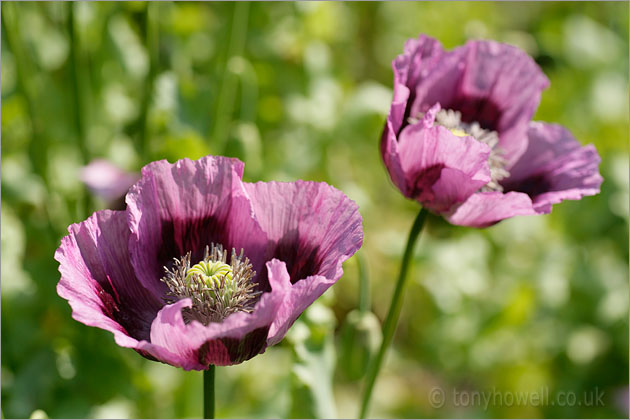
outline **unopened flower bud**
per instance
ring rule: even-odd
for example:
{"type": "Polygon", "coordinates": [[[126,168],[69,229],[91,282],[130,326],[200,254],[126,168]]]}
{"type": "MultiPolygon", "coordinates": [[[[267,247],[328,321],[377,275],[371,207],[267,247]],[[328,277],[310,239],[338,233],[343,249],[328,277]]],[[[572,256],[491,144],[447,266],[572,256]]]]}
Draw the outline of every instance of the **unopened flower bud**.
{"type": "Polygon", "coordinates": [[[348,379],[353,380],[358,380],[364,375],[369,363],[378,350],[382,339],[381,325],[377,317],[371,312],[363,312],[356,310],[352,310],[346,317],[341,331],[340,354],[340,360],[339,365],[348,379]]]}

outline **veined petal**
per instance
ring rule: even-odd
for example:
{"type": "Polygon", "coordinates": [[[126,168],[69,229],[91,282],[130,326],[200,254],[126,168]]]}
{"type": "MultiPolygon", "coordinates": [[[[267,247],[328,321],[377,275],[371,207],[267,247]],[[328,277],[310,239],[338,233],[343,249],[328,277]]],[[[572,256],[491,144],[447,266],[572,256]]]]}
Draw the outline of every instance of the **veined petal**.
{"type": "Polygon", "coordinates": [[[444,216],[451,224],[482,228],[492,225],[504,219],[520,215],[531,215],[536,214],[531,200],[527,194],[516,192],[509,192],[505,194],[501,192],[480,192],[472,195],[462,204],[455,209],[451,214],[444,216]]]}
{"type": "Polygon", "coordinates": [[[437,212],[447,211],[454,205],[462,202],[472,194],[490,181],[490,170],[488,165],[489,147],[468,136],[458,137],[445,128],[437,125],[433,126],[432,121],[426,120],[407,126],[401,132],[397,146],[397,157],[405,177],[405,185],[404,196],[417,200],[430,209],[437,212]]]}
{"type": "Polygon", "coordinates": [[[598,194],[603,180],[599,172],[598,167],[601,160],[593,145],[581,146],[568,130],[559,125],[536,122],[531,122],[528,129],[529,144],[528,149],[511,170],[511,176],[504,182],[506,190],[524,192],[530,196],[536,213],[549,213],[553,205],[566,199],[577,200],[585,196],[598,194]]]}
{"type": "Polygon", "coordinates": [[[419,81],[428,74],[430,70],[440,59],[444,53],[444,51],[439,41],[425,35],[421,35],[416,39],[411,39],[406,42],[403,54],[399,55],[392,63],[394,79],[393,99],[388,119],[391,124],[394,134],[397,135],[409,115],[409,107],[414,101],[416,94],[416,86],[419,81]]]}
{"type": "Polygon", "coordinates": [[[356,252],[360,247],[363,239],[362,220],[356,204],[346,197],[343,193],[324,183],[298,181],[294,183],[284,183],[274,182],[266,183],[244,184],[253,204],[255,216],[269,239],[266,255],[268,259],[276,258],[281,261],[268,263],[269,282],[284,285],[287,289],[287,297],[283,302],[277,313],[269,334],[268,344],[273,345],[282,339],[288,329],[304,310],[340,278],[343,273],[342,263],[356,252]]]}
{"type": "Polygon", "coordinates": [[[285,263],[277,260],[272,260],[274,264],[269,269],[270,282],[282,284],[286,287],[288,291],[287,296],[278,310],[273,323],[270,329],[267,342],[269,347],[281,341],[289,329],[301,314],[307,308],[331,286],[337,281],[334,279],[329,279],[323,276],[310,276],[294,284],[291,284],[290,277],[286,267],[285,263]]]}
{"type": "Polygon", "coordinates": [[[363,237],[362,222],[357,205],[340,191],[324,183],[299,181],[290,183],[273,182],[243,183],[251,200],[256,218],[267,238],[266,261],[275,258],[285,262],[291,278],[291,283],[295,283],[312,275],[322,275],[328,278],[338,279],[343,272],[340,264],[355,253],[361,246],[363,237]]]}
{"type": "Polygon", "coordinates": [[[67,300],[73,309],[73,318],[87,325],[98,327],[112,332],[118,344],[125,347],[136,347],[139,340],[148,339],[150,325],[161,305],[138,281],[130,261],[127,246],[130,233],[126,223],[126,212],[104,210],[95,213],[84,222],[69,226],[70,234],[62,239],[61,244],[54,257],[60,264],[61,279],[57,286],[58,294],[67,300]]]}
{"type": "Polygon", "coordinates": [[[381,152],[382,158],[391,180],[398,189],[407,197],[408,188],[405,173],[401,165],[398,149],[398,142],[392,121],[388,118],[385,124],[381,139],[381,152]]]}

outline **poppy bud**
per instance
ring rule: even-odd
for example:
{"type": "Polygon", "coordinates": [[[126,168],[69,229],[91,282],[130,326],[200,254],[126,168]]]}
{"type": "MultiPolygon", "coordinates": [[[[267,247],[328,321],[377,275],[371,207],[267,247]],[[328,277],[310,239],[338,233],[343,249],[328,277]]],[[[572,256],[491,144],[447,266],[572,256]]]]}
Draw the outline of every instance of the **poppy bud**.
{"type": "Polygon", "coordinates": [[[381,325],[378,319],[372,312],[366,311],[352,310],[345,318],[341,331],[339,365],[346,377],[351,380],[358,380],[364,375],[369,363],[378,350],[382,339],[381,325]]]}

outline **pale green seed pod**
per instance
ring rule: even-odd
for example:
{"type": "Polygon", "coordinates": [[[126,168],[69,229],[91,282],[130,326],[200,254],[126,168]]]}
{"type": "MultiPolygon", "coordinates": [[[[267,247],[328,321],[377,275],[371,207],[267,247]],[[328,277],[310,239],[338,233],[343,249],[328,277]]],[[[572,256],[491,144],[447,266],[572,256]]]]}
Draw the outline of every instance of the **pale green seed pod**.
{"type": "Polygon", "coordinates": [[[206,261],[201,261],[189,269],[186,275],[186,281],[188,282],[192,281],[194,275],[199,275],[207,287],[218,287],[224,277],[228,283],[232,281],[233,277],[232,267],[229,265],[219,261],[214,262],[206,261]]]}
{"type": "Polygon", "coordinates": [[[377,352],[381,343],[382,337],[381,325],[378,319],[373,313],[368,311],[362,312],[358,310],[352,310],[346,317],[343,324],[340,336],[339,362],[338,365],[346,377],[351,380],[357,380],[363,377],[370,362],[377,352]]]}

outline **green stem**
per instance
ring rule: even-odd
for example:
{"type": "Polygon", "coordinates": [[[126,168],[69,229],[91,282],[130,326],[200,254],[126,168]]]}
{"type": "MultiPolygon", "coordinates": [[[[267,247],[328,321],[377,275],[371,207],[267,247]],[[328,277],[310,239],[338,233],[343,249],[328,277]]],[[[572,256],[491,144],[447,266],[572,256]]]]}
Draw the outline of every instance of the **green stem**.
{"type": "Polygon", "coordinates": [[[141,100],[140,111],[137,122],[138,136],[137,149],[144,163],[147,157],[147,147],[149,127],[149,109],[154,88],[155,80],[157,74],[159,47],[159,33],[158,20],[159,4],[148,2],[143,15],[142,24],[149,60],[149,67],[147,75],[145,79],[143,95],[141,100]]]}
{"type": "Polygon", "coordinates": [[[211,364],[208,369],[203,372],[203,395],[204,405],[203,409],[204,419],[214,419],[215,409],[215,366],[211,364]]]}
{"type": "Polygon", "coordinates": [[[83,162],[85,164],[89,163],[89,154],[85,140],[85,128],[83,116],[84,103],[82,99],[80,81],[80,66],[78,53],[77,49],[78,45],[77,32],[75,27],[74,8],[74,3],[70,2],[68,5],[68,13],[67,28],[70,40],[70,77],[72,85],[72,89],[74,100],[74,119],[78,148],[82,156],[83,162]]]}
{"type": "Polygon", "coordinates": [[[360,250],[356,255],[358,268],[359,284],[359,311],[364,313],[370,311],[370,286],[368,274],[367,264],[363,254],[360,250]]]}
{"type": "MultiPolygon", "coordinates": [[[[75,25],[74,8],[74,2],[68,2],[68,15],[67,26],[70,42],[70,65],[69,70],[74,100],[74,118],[78,150],[80,151],[84,166],[90,163],[90,155],[86,141],[86,134],[84,117],[83,113],[86,105],[82,95],[84,83],[82,83],[82,76],[79,53],[79,42],[75,25]]],[[[83,197],[82,202],[83,209],[82,216],[85,217],[90,214],[92,204],[90,194],[86,186],[82,192],[83,197]]]]}
{"type": "Polygon", "coordinates": [[[360,418],[365,418],[369,408],[372,392],[386,352],[392,340],[400,314],[402,306],[402,297],[412,257],[415,244],[423,227],[428,211],[422,208],[415,220],[410,232],[402,260],[399,274],[386,319],[383,328],[383,339],[378,353],[370,365],[367,372],[366,381],[361,407],[360,418]]]}
{"type": "Polygon", "coordinates": [[[243,121],[247,121],[254,122],[256,117],[256,111],[258,96],[258,82],[256,72],[254,68],[249,61],[244,58],[241,60],[242,68],[238,74],[241,86],[241,101],[240,110],[241,108],[240,119],[243,121]]]}
{"type": "Polygon", "coordinates": [[[47,155],[47,142],[44,137],[43,128],[37,108],[35,81],[35,72],[27,55],[20,31],[18,11],[18,5],[13,2],[3,2],[1,15],[3,31],[2,35],[6,41],[10,50],[13,54],[15,62],[17,79],[17,89],[22,95],[25,101],[32,130],[32,137],[28,147],[28,152],[34,171],[42,180],[46,186],[48,182],[47,171],[48,160],[47,155]]]}
{"type": "Polygon", "coordinates": [[[214,149],[214,154],[222,154],[225,150],[228,135],[233,112],[237,80],[230,68],[231,58],[243,55],[247,33],[247,29],[249,6],[249,2],[244,1],[234,2],[234,12],[232,22],[231,31],[222,82],[217,102],[216,114],[211,140],[216,145],[214,149]]]}
{"type": "MultiPolygon", "coordinates": [[[[22,94],[27,107],[27,114],[31,124],[32,132],[30,141],[27,147],[29,158],[33,167],[33,171],[41,180],[46,188],[48,200],[49,190],[49,184],[47,171],[48,163],[47,142],[37,107],[35,79],[32,64],[27,56],[19,29],[18,5],[13,2],[2,2],[1,20],[2,24],[2,35],[14,57],[17,77],[17,91],[22,94]]],[[[49,232],[54,241],[64,235],[56,226],[51,217],[51,210],[49,206],[44,206],[43,211],[46,216],[49,232]]]]}

